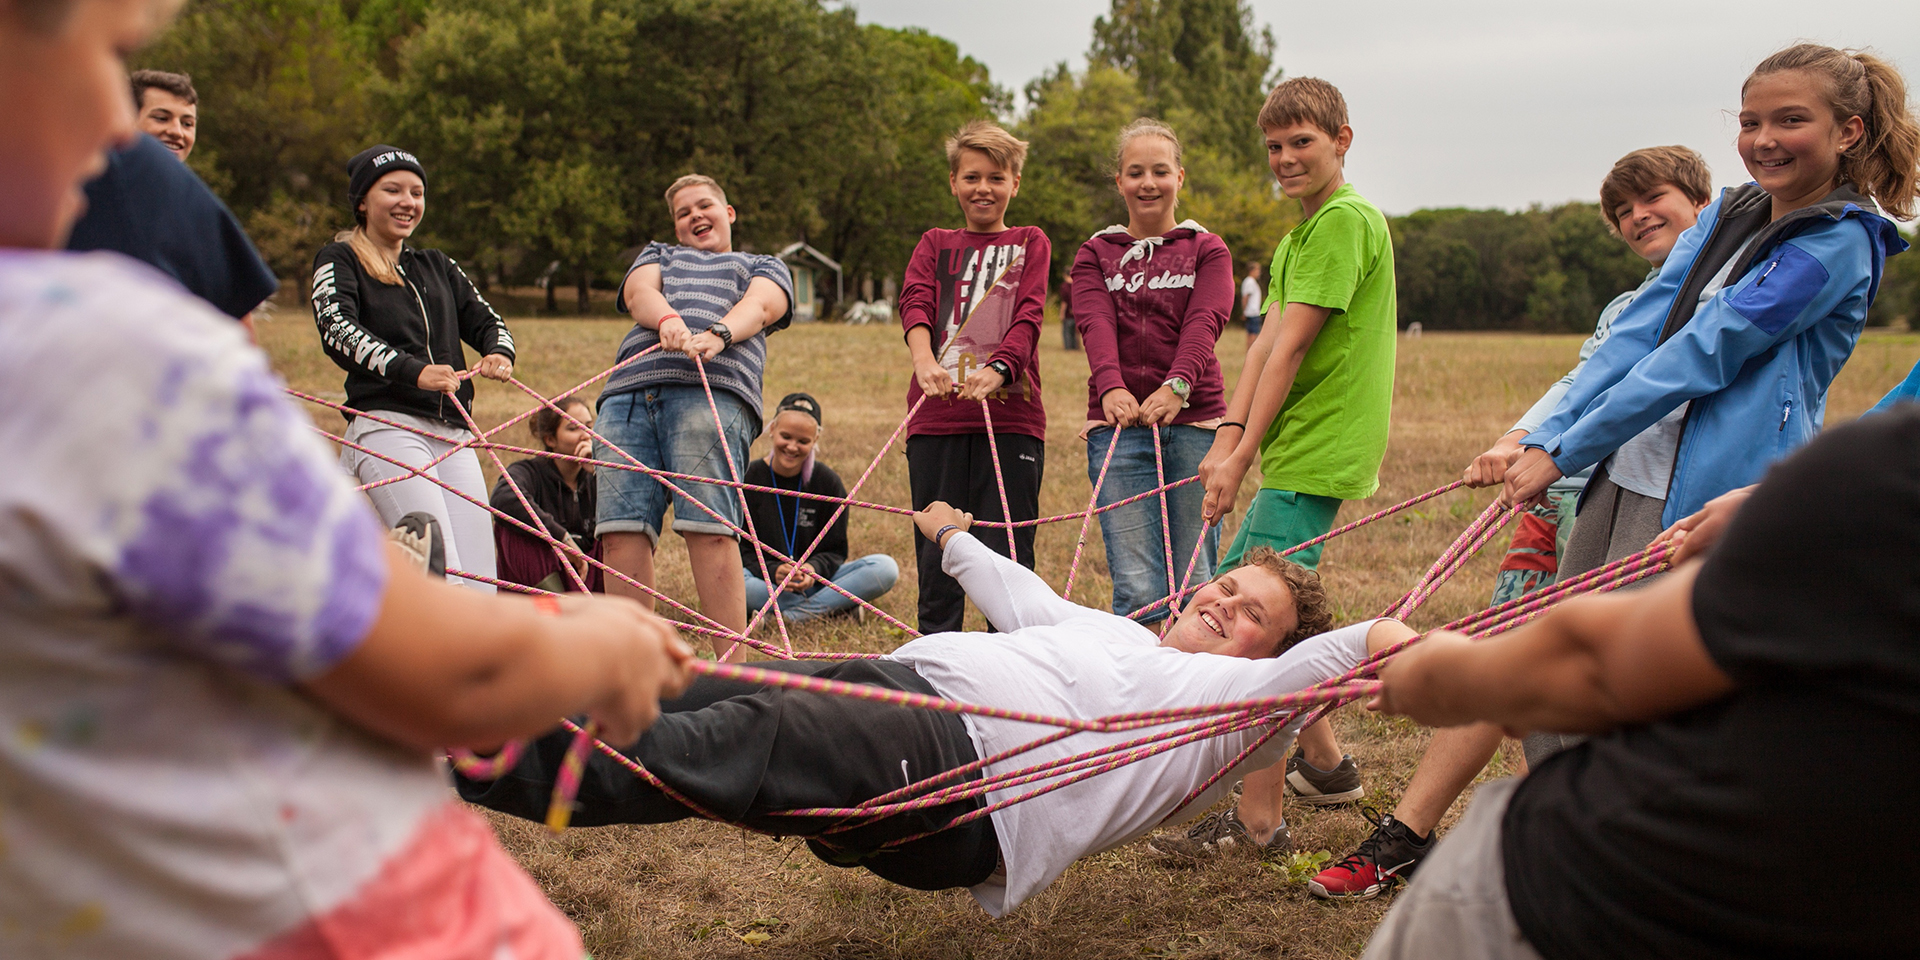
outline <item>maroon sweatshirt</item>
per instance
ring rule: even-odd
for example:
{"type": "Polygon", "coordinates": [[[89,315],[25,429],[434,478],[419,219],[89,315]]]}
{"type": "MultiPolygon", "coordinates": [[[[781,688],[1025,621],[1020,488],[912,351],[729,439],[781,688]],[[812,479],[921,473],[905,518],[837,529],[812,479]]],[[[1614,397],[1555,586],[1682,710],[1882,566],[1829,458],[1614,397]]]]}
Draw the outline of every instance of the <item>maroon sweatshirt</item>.
{"type": "MultiPolygon", "coordinates": [[[[1003,360],[1013,372],[1012,380],[989,400],[994,429],[1046,439],[1046,426],[1036,348],[1043,317],[1051,253],[1050,241],[1040,228],[1028,226],[991,234],[949,229],[927,230],[911,256],[897,304],[904,332],[919,324],[931,328],[933,351],[957,383],[992,360],[1003,360]]],[[[950,398],[931,398],[920,408],[908,428],[909,435],[949,435],[986,432],[981,404],[950,398]]],[[[907,399],[909,408],[923,396],[917,381],[910,378],[907,399]]]]}
{"type": "Polygon", "coordinates": [[[1218,418],[1225,414],[1224,380],[1214,349],[1236,300],[1232,258],[1223,239],[1186,220],[1163,236],[1135,241],[1123,227],[1113,226],[1089,239],[1078,251],[1072,268],[1070,297],[1090,367],[1088,420],[1105,420],[1101,397],[1114,388],[1124,388],[1142,402],[1171,377],[1179,376],[1193,386],[1187,404],[1173,422],[1181,424],[1218,418]]]}

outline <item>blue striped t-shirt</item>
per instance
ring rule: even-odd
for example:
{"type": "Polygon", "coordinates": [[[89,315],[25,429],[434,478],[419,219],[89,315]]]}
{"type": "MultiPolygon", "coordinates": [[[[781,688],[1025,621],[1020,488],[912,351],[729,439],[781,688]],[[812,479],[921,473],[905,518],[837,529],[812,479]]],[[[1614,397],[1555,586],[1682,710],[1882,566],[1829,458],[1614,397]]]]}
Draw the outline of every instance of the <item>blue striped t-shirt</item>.
{"type": "MultiPolygon", "coordinates": [[[[754,414],[757,434],[762,402],[762,379],[766,353],[766,334],[789,326],[792,317],[793,285],[788,267],[776,257],[735,252],[717,253],[655,242],[645,246],[628,272],[651,263],[660,265],[663,295],[693,333],[699,333],[719,321],[741,300],[754,277],[764,277],[776,283],[787,295],[788,309],[777,321],[752,337],[738,339],[705,365],[713,388],[723,389],[740,397],[754,414]]],[[[699,367],[683,353],[656,353],[619,370],[610,379],[601,397],[637,391],[656,384],[700,385],[699,367]]],[[[635,324],[621,343],[616,359],[623,361],[659,343],[658,332],[635,324]]],[[[623,295],[616,306],[624,314],[628,309],[623,295]]]]}

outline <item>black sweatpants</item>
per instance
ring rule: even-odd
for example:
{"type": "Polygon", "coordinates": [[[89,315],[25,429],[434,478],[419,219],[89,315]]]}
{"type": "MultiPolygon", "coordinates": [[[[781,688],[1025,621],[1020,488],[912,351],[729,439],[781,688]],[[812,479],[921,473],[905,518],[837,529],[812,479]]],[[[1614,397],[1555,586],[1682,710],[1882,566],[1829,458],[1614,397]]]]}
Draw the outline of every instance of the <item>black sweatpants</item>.
{"type": "MultiPolygon", "coordinates": [[[[985,433],[972,434],[911,436],[906,443],[913,507],[917,510],[943,500],[981,520],[1004,520],[989,438],[985,433]]],[[[962,629],[966,598],[960,584],[941,569],[941,549],[916,529],[915,538],[919,583],[918,628],[923,634],[957,631],[962,629]]],[[[1039,496],[1044,470],[1044,441],[1023,434],[999,433],[992,439],[998,446],[1008,502],[1014,522],[1039,518],[1039,496]]],[[[1016,562],[1033,569],[1035,526],[1015,530],[1016,562]]],[[[1008,546],[1005,530],[981,528],[972,533],[988,547],[1006,557],[1008,546]]]]}
{"type": "MultiPolygon", "coordinates": [[[[703,677],[681,697],[662,702],[662,717],[635,743],[621,750],[684,796],[725,820],[780,835],[807,837],[815,856],[840,867],[860,866],[893,883],[924,890],[973,886],[987,879],[1000,862],[997,840],[989,816],[883,851],[882,844],[939,827],[984,803],[977,798],[899,814],[838,833],[822,834],[836,819],[774,816],[775,811],[816,807],[849,807],[978,759],[960,716],[703,677]]],[[[697,816],[597,750],[589,758],[571,822],[578,826],[665,823],[697,816]]],[[[544,821],[560,764],[573,735],[563,730],[539,738],[508,775],[489,783],[454,775],[459,794],[468,801],[530,820],[544,821]]],[[[937,696],[919,675],[902,664],[871,660],[825,661],[769,661],[752,666],[937,696]]]]}

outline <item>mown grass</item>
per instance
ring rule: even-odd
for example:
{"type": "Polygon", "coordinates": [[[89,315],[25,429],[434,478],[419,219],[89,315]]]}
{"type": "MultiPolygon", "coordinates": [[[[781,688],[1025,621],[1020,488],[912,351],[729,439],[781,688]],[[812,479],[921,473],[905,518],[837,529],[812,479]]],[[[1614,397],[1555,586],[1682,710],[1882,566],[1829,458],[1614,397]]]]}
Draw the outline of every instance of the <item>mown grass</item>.
{"type": "MultiPolygon", "coordinates": [[[[992,922],[960,891],[922,894],[818,862],[800,845],[699,821],[659,827],[577,830],[553,838],[536,826],[495,817],[508,847],[580,926],[599,960],[734,957],[1097,958],[1355,957],[1389,903],[1324,905],[1305,894],[1303,870],[1235,860],[1202,870],[1166,864],[1137,844],[1087,859],[1009,918],[992,922]]],[[[1430,334],[1399,342],[1393,428],[1378,495],[1343,506],[1342,522],[1450,481],[1574,361],[1581,338],[1475,334],[1430,334]]],[[[820,455],[852,483],[905,415],[906,354],[895,328],[809,325],[778,334],[771,343],[766,398],[804,389],[820,398],[827,422],[820,455]]],[[[1321,568],[1343,621],[1364,618],[1392,603],[1493,495],[1492,491],[1459,491],[1328,544],[1321,568]]],[[[1040,356],[1050,428],[1042,509],[1047,515],[1080,510],[1089,496],[1085,444],[1076,438],[1086,410],[1085,356],[1060,349],[1057,328],[1048,328],[1040,356]]],[[[626,324],[603,320],[527,320],[514,323],[522,379],[549,396],[608,367],[626,324]]],[[[1348,708],[1334,717],[1343,744],[1362,764],[1372,805],[1390,809],[1428,738],[1420,727],[1348,708]]],[[[1920,355],[1920,336],[1874,333],[1866,336],[1829,396],[1828,424],[1850,420],[1902,378],[1920,355]]],[[[297,388],[339,399],[342,376],[320,352],[313,327],[290,311],[263,325],[260,336],[282,374],[297,388]]],[[[878,604],[911,624],[914,610],[914,565],[907,519],[860,510],[852,519],[853,550],[893,554],[902,566],[902,585],[878,604]]],[[[1297,850],[1345,855],[1370,829],[1352,807],[1317,811],[1296,807],[1288,813],[1297,850]]],[[[1416,628],[1436,625],[1483,607],[1491,588],[1497,550],[1471,564],[1414,618],[1416,628]]],[[[818,650],[883,651],[903,642],[898,632],[873,620],[801,626],[795,644],[818,650]]],[[[1037,568],[1056,587],[1064,581],[1080,525],[1066,522],[1040,530],[1037,568]]],[[[904,506],[909,500],[904,457],[898,445],[887,451],[860,498],[904,506]]],[[[1097,525],[1090,533],[1074,599],[1098,606],[1110,592],[1097,525]]],[[[498,424],[533,403],[508,387],[482,382],[476,407],[482,426],[498,424]]],[[[682,541],[668,537],[659,566],[664,591],[694,604],[682,541]]],[[[1245,337],[1233,328],[1218,349],[1230,383],[1238,378],[1245,337]]],[[[316,410],[316,423],[338,430],[338,415],[316,410]]],[[[1511,771],[1504,750],[1487,775],[1511,771]]]]}

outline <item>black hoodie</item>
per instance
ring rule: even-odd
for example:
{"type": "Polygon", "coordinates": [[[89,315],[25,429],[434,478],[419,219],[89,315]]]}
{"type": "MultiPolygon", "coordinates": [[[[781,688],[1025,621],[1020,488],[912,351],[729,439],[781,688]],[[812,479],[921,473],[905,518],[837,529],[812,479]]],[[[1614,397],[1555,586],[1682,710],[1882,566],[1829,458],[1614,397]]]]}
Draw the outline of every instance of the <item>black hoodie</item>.
{"type": "MultiPolygon", "coordinates": [[[[503,320],[477,291],[456,262],[440,251],[404,247],[397,264],[404,281],[401,285],[384,284],[367,274],[347,241],[328,244],[316,255],[311,296],[315,319],[327,354],[346,371],[346,406],[357,410],[403,412],[465,427],[465,421],[445,395],[417,388],[419,373],[431,363],[466,369],[462,341],[483,355],[498,354],[514,359],[514,341],[503,320]]],[[[455,395],[462,406],[472,409],[473,385],[466,380],[455,395]]]]}

